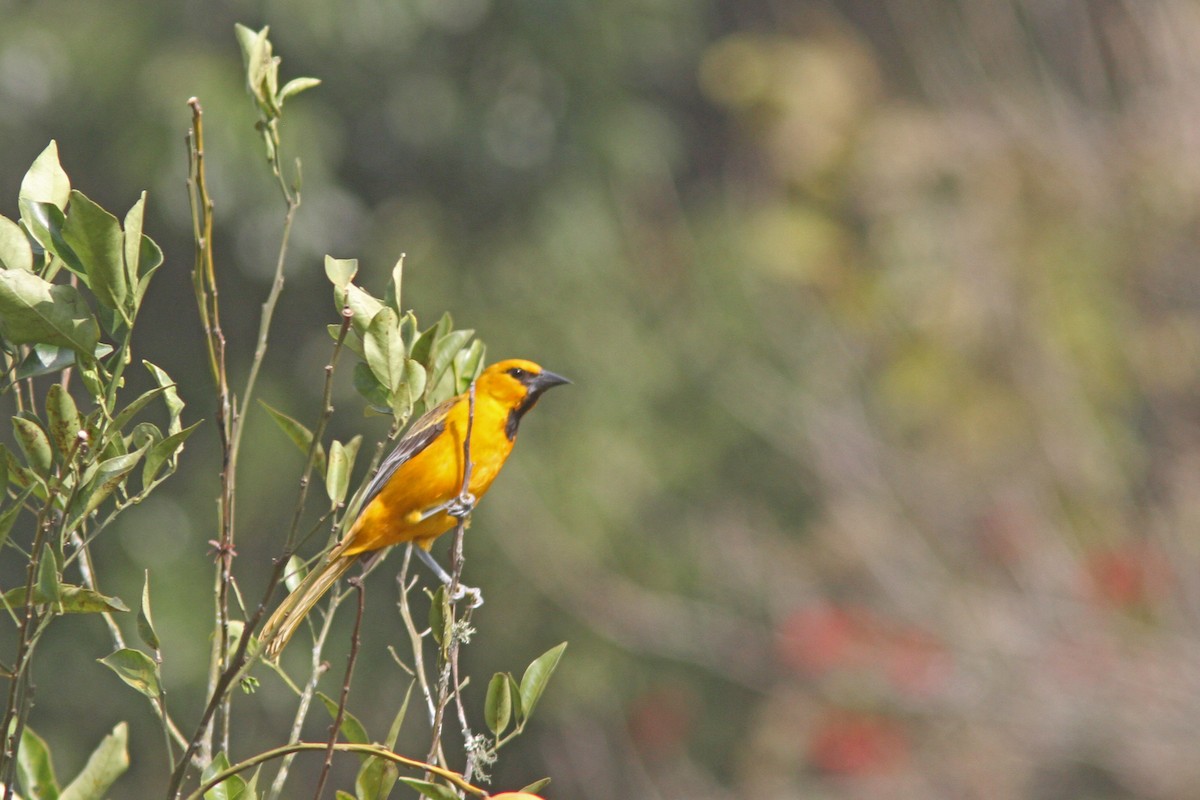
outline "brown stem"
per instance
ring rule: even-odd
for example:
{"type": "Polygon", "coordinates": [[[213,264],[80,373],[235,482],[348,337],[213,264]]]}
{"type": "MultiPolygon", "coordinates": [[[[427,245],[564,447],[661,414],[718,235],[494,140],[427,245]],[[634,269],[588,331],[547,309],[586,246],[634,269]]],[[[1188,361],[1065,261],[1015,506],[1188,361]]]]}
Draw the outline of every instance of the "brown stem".
{"type": "Polygon", "coordinates": [[[348,581],[357,591],[357,606],[346,670],[341,690],[337,711],[330,729],[328,747],[313,800],[319,800],[327,780],[332,765],[334,750],[345,715],[345,711],[351,684],[353,673],[361,642],[360,630],[365,608],[365,593],[362,579],[357,577],[348,581]]]}

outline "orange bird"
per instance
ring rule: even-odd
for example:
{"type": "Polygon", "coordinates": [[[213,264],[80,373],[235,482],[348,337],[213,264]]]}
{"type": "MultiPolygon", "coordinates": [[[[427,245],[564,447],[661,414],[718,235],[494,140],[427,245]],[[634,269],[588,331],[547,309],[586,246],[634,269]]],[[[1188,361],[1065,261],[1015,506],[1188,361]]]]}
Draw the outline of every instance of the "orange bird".
{"type": "Polygon", "coordinates": [[[449,577],[427,552],[436,538],[458,523],[456,515],[487,492],[512,450],[521,418],[547,389],[570,381],[527,360],[509,359],[486,367],[475,382],[473,418],[469,391],[448,400],[429,410],[412,424],[382,464],[365,491],[362,510],[340,543],[334,547],[268,619],[258,637],[268,659],[276,659],[308,612],[329,589],[364,554],[400,543],[415,542],[418,553],[447,584],[449,577]],[[470,417],[470,475],[467,490],[471,497],[462,498],[464,471],[463,455],[470,417]]]}

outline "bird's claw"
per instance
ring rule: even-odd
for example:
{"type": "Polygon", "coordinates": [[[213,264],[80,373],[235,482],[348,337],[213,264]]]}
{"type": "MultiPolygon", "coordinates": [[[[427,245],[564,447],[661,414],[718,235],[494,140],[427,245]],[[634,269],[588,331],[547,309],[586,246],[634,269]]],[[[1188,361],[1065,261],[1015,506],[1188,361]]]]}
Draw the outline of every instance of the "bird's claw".
{"type": "Polygon", "coordinates": [[[453,603],[458,603],[468,598],[470,599],[469,608],[474,609],[480,607],[484,602],[483,596],[480,589],[460,584],[450,594],[449,600],[453,603]]]}
{"type": "Polygon", "coordinates": [[[445,510],[448,515],[457,519],[463,519],[470,515],[476,503],[477,499],[471,492],[463,492],[462,494],[446,503],[445,510]]]}

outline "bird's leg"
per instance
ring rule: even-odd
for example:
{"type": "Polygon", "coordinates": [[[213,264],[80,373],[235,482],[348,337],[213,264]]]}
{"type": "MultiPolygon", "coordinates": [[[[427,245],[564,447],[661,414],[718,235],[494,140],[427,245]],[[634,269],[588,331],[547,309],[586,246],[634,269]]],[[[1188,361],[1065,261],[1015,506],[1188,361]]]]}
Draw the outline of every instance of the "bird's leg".
{"type": "MultiPolygon", "coordinates": [[[[435,576],[448,587],[453,583],[452,578],[428,551],[418,546],[414,546],[414,550],[420,559],[434,572],[435,576]]],[[[483,597],[481,591],[477,588],[466,586],[460,582],[457,591],[450,598],[451,602],[457,602],[469,596],[471,598],[470,607],[477,608],[483,604],[483,597]]]]}
{"type": "Polygon", "coordinates": [[[456,519],[463,519],[470,515],[477,501],[476,497],[469,492],[465,492],[444,503],[429,508],[423,511],[413,522],[419,523],[443,512],[456,519]]]}

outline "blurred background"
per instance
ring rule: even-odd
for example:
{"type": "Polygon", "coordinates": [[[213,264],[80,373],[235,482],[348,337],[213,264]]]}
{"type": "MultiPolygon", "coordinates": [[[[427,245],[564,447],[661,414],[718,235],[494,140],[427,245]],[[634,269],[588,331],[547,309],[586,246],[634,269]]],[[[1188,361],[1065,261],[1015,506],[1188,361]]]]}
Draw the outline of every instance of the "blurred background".
{"type": "MultiPolygon", "coordinates": [[[[209,421],[189,442],[180,474],[100,544],[101,587],[133,604],[149,568],[173,713],[190,730],[199,712],[210,628],[218,466],[213,402],[192,293],[184,138],[191,95],[204,104],[225,328],[240,386],[275,260],[283,209],[260,152],[232,24],[269,25],[285,79],[310,74],[325,82],[285,108],[285,154],[303,159],[304,193],[260,398],[303,420],[315,420],[334,310],[323,255],[360,258],[359,281],[380,294],[396,257],[406,252],[405,302],[428,325],[445,309],[487,341],[490,357],[527,356],[574,379],[526,420],[517,454],[473,522],[465,578],[486,591],[465,665],[477,710],[492,671],[516,671],[559,640],[571,643],[530,731],[502,754],[493,786],[514,789],[548,773],[556,800],[791,798],[1193,798],[1200,727],[1200,391],[1200,277],[1196,255],[1200,157],[1200,6],[1185,0],[813,0],[350,0],[0,1],[0,213],[14,218],[21,174],[52,137],[75,186],[116,212],[150,190],[149,230],[168,254],[146,301],[139,353],[178,378],[191,420],[209,421]]],[[[33,726],[51,741],[61,777],[73,774],[105,731],[128,718],[134,759],[119,796],[159,796],[162,741],[150,710],[97,663],[112,647],[97,619],[69,619],[45,642],[33,726]]],[[[237,578],[245,596],[257,599],[285,530],[302,458],[259,408],[252,408],[241,470],[237,578]]],[[[389,571],[395,557],[369,583],[368,630],[350,708],[381,738],[408,684],[385,650],[403,641],[389,571]]],[[[235,758],[284,741],[292,700],[267,672],[258,694],[236,697],[235,758]]],[[[378,440],[386,424],[364,416],[344,369],[333,432],[378,440]]],[[[415,710],[404,743],[419,754],[428,741],[415,710]]]]}

